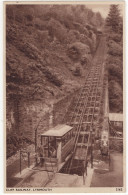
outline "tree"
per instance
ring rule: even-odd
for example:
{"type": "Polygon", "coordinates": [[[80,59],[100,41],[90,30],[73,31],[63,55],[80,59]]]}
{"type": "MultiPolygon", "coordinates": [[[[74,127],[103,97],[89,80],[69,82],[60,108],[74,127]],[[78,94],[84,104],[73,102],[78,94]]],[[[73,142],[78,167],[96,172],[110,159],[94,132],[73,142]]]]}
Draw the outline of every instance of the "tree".
{"type": "Polygon", "coordinates": [[[120,15],[119,5],[112,4],[111,6],[110,4],[110,8],[109,13],[106,19],[106,26],[110,28],[111,28],[112,31],[117,32],[119,30],[120,18],[121,18],[120,15]]]}

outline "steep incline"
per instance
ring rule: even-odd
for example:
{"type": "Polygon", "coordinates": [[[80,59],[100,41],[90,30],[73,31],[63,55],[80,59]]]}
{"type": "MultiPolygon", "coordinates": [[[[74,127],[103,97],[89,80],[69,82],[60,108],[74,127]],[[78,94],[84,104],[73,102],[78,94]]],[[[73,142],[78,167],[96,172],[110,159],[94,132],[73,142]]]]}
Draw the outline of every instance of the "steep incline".
{"type": "Polygon", "coordinates": [[[83,167],[82,167],[81,163],[83,160],[84,164],[84,168],[89,157],[90,159],[92,145],[95,141],[95,138],[99,138],[102,127],[98,126],[101,125],[100,121],[102,117],[101,115],[101,111],[103,108],[103,85],[104,71],[104,67],[105,47],[105,39],[103,36],[93,61],[93,65],[86,79],[85,84],[81,90],[77,101],[74,102],[74,105],[72,105],[72,109],[70,113],[70,119],[67,123],[72,126],[76,129],[76,132],[74,136],[74,144],[75,142],[71,163],[70,161],[69,167],[65,168],[68,173],[74,173],[73,163],[74,165],[74,160],[77,160],[77,168],[75,171],[75,173],[82,172],[83,167]]]}

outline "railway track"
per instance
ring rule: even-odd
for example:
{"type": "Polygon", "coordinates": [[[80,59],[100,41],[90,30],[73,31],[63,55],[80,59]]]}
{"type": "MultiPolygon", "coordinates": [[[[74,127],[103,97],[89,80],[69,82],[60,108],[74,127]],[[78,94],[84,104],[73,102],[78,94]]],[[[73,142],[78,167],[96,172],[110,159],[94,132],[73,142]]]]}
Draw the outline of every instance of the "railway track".
{"type": "Polygon", "coordinates": [[[105,39],[106,38],[102,37],[98,48],[92,63],[92,65],[91,69],[86,78],[85,84],[84,85],[80,92],[78,97],[75,101],[68,118],[69,118],[67,124],[73,126],[75,130],[74,141],[74,148],[72,153],[72,157],[70,161],[65,168],[64,172],[69,173],[76,173],[81,170],[81,175],[83,172],[84,169],[85,171],[87,164],[88,160],[92,158],[92,149],[95,138],[98,134],[100,130],[98,122],[99,122],[99,115],[102,105],[103,86],[104,70],[104,65],[105,43],[105,39]],[[77,163],[74,164],[75,160],[77,163]]]}

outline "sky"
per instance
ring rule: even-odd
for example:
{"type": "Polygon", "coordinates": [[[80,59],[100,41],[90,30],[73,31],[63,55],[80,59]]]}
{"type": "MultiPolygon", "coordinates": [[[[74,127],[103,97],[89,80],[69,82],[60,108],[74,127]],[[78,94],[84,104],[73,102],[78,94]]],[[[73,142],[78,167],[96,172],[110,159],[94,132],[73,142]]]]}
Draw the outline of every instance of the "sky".
{"type": "MultiPolygon", "coordinates": [[[[91,9],[95,12],[100,12],[103,18],[106,18],[107,14],[108,16],[110,5],[108,4],[103,4],[105,5],[101,4],[94,4],[96,5],[92,4],[89,4],[85,6],[91,9]]],[[[122,5],[119,5],[119,7],[121,15],[122,15],[123,11],[122,5]]]]}

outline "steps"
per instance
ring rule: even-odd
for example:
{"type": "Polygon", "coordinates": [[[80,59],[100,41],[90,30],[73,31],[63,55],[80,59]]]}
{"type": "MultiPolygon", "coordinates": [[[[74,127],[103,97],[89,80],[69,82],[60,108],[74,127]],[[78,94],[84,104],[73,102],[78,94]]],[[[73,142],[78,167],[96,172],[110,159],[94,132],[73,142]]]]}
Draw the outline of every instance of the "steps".
{"type": "Polygon", "coordinates": [[[82,159],[86,161],[88,155],[90,155],[90,151],[92,150],[92,144],[95,138],[95,135],[98,136],[100,131],[99,120],[100,111],[103,105],[102,100],[101,102],[103,90],[103,73],[104,67],[103,63],[104,59],[104,55],[99,55],[99,51],[103,53],[105,49],[104,48],[102,42],[98,49],[97,54],[98,52],[98,56],[95,57],[93,61],[93,65],[87,78],[86,79],[85,84],[81,90],[81,91],[77,100],[75,98],[74,105],[74,109],[75,110],[70,113],[70,119],[67,123],[72,126],[76,129],[75,141],[76,139],[72,158],[71,163],[69,167],[71,170],[73,158],[74,159],[82,160],[80,159],[82,159]],[[85,140],[85,135],[89,135],[86,141],[85,140]]]}

